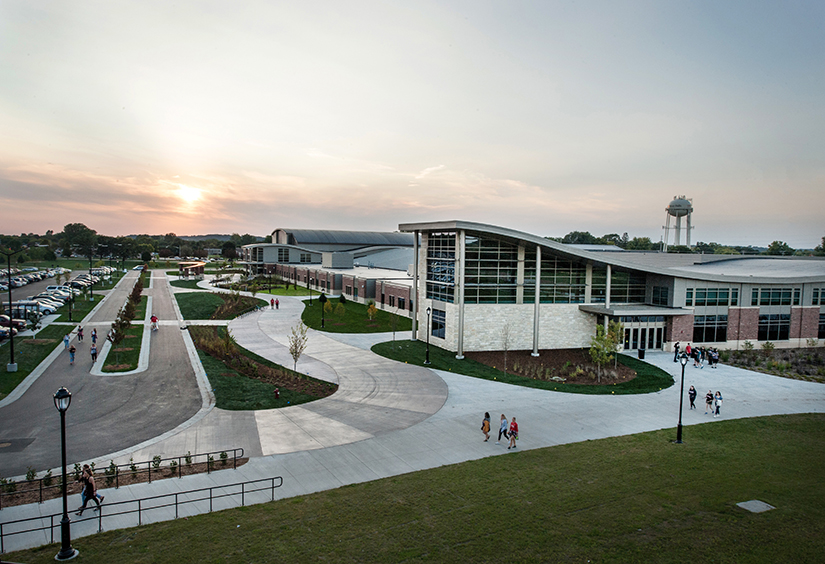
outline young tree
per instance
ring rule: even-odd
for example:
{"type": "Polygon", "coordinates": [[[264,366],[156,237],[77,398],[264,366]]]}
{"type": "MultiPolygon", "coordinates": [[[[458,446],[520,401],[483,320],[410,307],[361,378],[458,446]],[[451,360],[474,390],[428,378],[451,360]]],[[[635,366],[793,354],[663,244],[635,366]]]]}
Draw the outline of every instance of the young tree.
{"type": "MultiPolygon", "coordinates": [[[[619,321],[610,321],[608,327],[607,333],[613,345],[614,352],[618,353],[623,342],[624,336],[624,329],[623,324],[619,321]]],[[[617,368],[618,354],[614,354],[614,368],[617,368]]]]}
{"type": "Polygon", "coordinates": [[[597,366],[597,373],[598,381],[600,384],[601,373],[602,367],[612,359],[615,351],[615,346],[605,330],[604,326],[600,324],[596,329],[596,334],[591,339],[591,347],[589,351],[592,360],[597,366]]]}
{"type": "Polygon", "coordinates": [[[368,305],[367,310],[368,319],[371,321],[374,320],[378,310],[377,309],[374,302],[368,305]]]}
{"type": "Polygon", "coordinates": [[[511,333],[510,326],[509,322],[504,322],[501,328],[502,349],[504,353],[504,364],[503,368],[505,374],[507,374],[508,360],[508,353],[510,349],[511,345],[511,333]]]}
{"type": "Polygon", "coordinates": [[[307,328],[301,321],[299,324],[292,328],[288,341],[289,341],[289,350],[294,362],[293,370],[297,371],[297,362],[307,346],[307,328]]]}

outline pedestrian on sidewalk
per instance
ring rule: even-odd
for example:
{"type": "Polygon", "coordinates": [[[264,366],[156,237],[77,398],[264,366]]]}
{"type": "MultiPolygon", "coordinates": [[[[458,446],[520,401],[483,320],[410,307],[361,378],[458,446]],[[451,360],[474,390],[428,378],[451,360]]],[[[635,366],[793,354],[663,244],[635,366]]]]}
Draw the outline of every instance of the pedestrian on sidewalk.
{"type": "Polygon", "coordinates": [[[706,401],[706,408],[705,415],[706,413],[707,415],[709,411],[712,415],[714,410],[713,407],[714,395],[712,391],[713,390],[709,390],[705,397],[706,401]]]}
{"type": "Polygon", "coordinates": [[[83,328],[79,326],[78,328],[77,337],[78,342],[82,342],[83,340],[84,332],[83,328]]]}
{"type": "Polygon", "coordinates": [[[279,308],[279,299],[275,299],[275,309],[278,310],[279,308]]]}
{"type": "Polygon", "coordinates": [[[500,444],[502,434],[506,440],[508,437],[507,431],[509,423],[504,414],[501,414],[500,428],[499,430],[498,439],[495,444],[500,444]]]}
{"type": "Polygon", "coordinates": [[[513,417],[510,426],[509,431],[510,439],[510,443],[508,447],[508,450],[512,448],[516,448],[516,441],[518,438],[518,425],[515,417],[513,417]]]}
{"type": "Polygon", "coordinates": [[[674,363],[678,362],[678,359],[680,347],[680,343],[677,341],[674,346],[674,356],[673,361],[674,363]]]}
{"type": "Polygon", "coordinates": [[[86,507],[87,503],[91,498],[96,504],[95,512],[99,510],[104,497],[98,494],[97,491],[95,481],[91,469],[88,465],[84,465],[81,477],[79,481],[83,484],[83,488],[81,494],[82,505],[76,513],[76,515],[81,516],[86,507]]]}
{"type": "Polygon", "coordinates": [[[689,391],[688,396],[689,394],[690,408],[688,409],[696,409],[695,402],[695,400],[697,396],[697,392],[694,386],[692,385],[691,384],[689,391]]]}
{"type": "Polygon", "coordinates": [[[93,345],[96,344],[97,338],[97,333],[96,328],[93,328],[91,334],[91,340],[93,345]]]}
{"type": "Polygon", "coordinates": [[[96,345],[93,343],[90,348],[90,353],[92,360],[93,364],[94,363],[96,362],[98,353],[96,345]]]}
{"type": "Polygon", "coordinates": [[[273,297],[270,301],[271,309],[274,309],[275,305],[275,301],[273,297]]]}
{"type": "Polygon", "coordinates": [[[490,422],[490,416],[489,412],[485,412],[484,417],[482,423],[481,430],[485,437],[484,442],[487,442],[489,440],[490,422]]]}
{"type": "Polygon", "coordinates": [[[720,391],[717,391],[715,397],[714,396],[715,406],[715,412],[714,417],[719,417],[720,415],[720,411],[723,399],[720,391]]]}
{"type": "Polygon", "coordinates": [[[65,350],[68,350],[70,342],[69,334],[65,334],[63,339],[64,347],[65,350]]]}
{"type": "Polygon", "coordinates": [[[74,364],[76,349],[72,344],[69,349],[68,349],[70,357],[70,365],[74,364]]]}

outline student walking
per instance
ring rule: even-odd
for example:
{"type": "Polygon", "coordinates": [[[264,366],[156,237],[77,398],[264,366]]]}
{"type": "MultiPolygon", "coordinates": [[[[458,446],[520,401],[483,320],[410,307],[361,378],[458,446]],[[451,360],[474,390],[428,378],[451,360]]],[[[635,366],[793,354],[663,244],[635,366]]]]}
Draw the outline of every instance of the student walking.
{"type": "Polygon", "coordinates": [[[270,300],[270,303],[271,309],[274,309],[275,305],[275,301],[274,298],[270,300]]]}
{"type": "Polygon", "coordinates": [[[518,425],[515,417],[513,417],[509,427],[510,443],[508,447],[508,450],[512,448],[516,448],[516,441],[518,438],[518,425]]]}
{"type": "Polygon", "coordinates": [[[69,349],[68,348],[70,359],[70,365],[74,364],[76,349],[72,344],[69,349]]]}
{"type": "Polygon", "coordinates": [[[275,301],[275,309],[278,310],[279,308],[279,299],[276,298],[275,301]]]}
{"type": "Polygon", "coordinates": [[[77,337],[78,342],[82,342],[83,340],[84,332],[83,328],[79,326],[78,328],[77,337]]]}
{"type": "Polygon", "coordinates": [[[695,402],[695,400],[697,396],[697,392],[694,386],[692,385],[691,384],[688,394],[689,395],[690,407],[689,409],[696,409],[695,402]]]}
{"type": "Polygon", "coordinates": [[[713,414],[713,407],[714,395],[712,391],[713,390],[709,390],[705,397],[706,403],[706,409],[705,414],[708,414],[708,412],[712,412],[710,413],[713,414]]]}
{"type": "Polygon", "coordinates": [[[482,423],[481,430],[485,437],[484,442],[487,442],[489,440],[490,422],[490,416],[489,412],[485,412],[484,417],[482,423]]]}
{"type": "Polygon", "coordinates": [[[101,504],[105,496],[98,495],[96,486],[91,469],[88,465],[84,465],[81,477],[79,481],[84,485],[81,494],[82,505],[76,513],[76,515],[81,516],[86,507],[87,504],[90,499],[96,503],[95,511],[99,510],[101,504]]]}
{"type": "Polygon", "coordinates": [[[92,344],[90,348],[90,353],[92,360],[93,363],[95,363],[97,359],[98,353],[97,348],[95,344],[92,344]]]}
{"type": "Polygon", "coordinates": [[[674,354],[673,361],[674,363],[678,362],[678,359],[680,347],[680,343],[676,342],[674,346],[674,354]]]}
{"type": "Polygon", "coordinates": [[[65,350],[68,350],[70,342],[70,339],[68,334],[66,334],[63,339],[64,347],[65,350]]]}
{"type": "Polygon", "coordinates": [[[500,444],[500,442],[502,435],[507,439],[508,437],[507,431],[508,427],[508,421],[503,413],[501,416],[500,427],[498,437],[496,444],[500,444]]]}
{"type": "Polygon", "coordinates": [[[715,412],[714,417],[719,417],[720,415],[720,411],[723,399],[720,391],[717,391],[715,397],[714,396],[715,404],[715,412]]]}
{"type": "Polygon", "coordinates": [[[91,335],[91,340],[93,345],[95,345],[97,340],[97,332],[95,328],[93,328],[90,337],[91,335]]]}

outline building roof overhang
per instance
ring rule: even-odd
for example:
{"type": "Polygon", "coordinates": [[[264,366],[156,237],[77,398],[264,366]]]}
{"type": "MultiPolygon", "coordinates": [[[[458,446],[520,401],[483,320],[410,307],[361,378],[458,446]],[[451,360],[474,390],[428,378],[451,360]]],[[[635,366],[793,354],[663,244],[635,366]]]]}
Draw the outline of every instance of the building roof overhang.
{"type": "Polygon", "coordinates": [[[694,313],[693,309],[679,308],[674,308],[644,304],[623,304],[607,307],[601,304],[583,304],[578,307],[583,312],[614,317],[627,316],[660,316],[671,317],[689,315],[694,313]]]}

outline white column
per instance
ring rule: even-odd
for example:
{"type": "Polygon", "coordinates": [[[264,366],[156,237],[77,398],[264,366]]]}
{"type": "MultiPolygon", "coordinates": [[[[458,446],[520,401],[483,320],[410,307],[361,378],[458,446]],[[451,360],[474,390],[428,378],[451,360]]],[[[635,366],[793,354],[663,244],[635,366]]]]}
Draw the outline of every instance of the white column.
{"type": "Polygon", "coordinates": [[[465,249],[466,233],[464,230],[460,230],[457,235],[457,248],[456,281],[456,287],[457,291],[455,292],[458,302],[458,329],[457,350],[456,359],[463,359],[464,315],[465,306],[464,302],[465,256],[465,249]]]}
{"type": "Polygon", "coordinates": [[[535,287],[534,310],[533,337],[533,350],[530,356],[539,357],[539,327],[540,305],[541,273],[541,247],[537,245],[536,248],[536,268],[535,287]]]}
{"type": "Polygon", "coordinates": [[[611,265],[608,264],[606,267],[606,282],[605,305],[606,308],[610,308],[611,284],[611,276],[612,274],[611,265]]]}
{"type": "Polygon", "coordinates": [[[592,283],[593,265],[589,261],[586,265],[586,281],[585,296],[584,303],[588,304],[592,303],[592,283]]]}
{"type": "Polygon", "coordinates": [[[411,340],[417,340],[419,303],[419,231],[415,230],[414,233],[414,262],[413,266],[414,274],[414,283],[412,296],[414,300],[414,308],[413,306],[411,340]]]}

